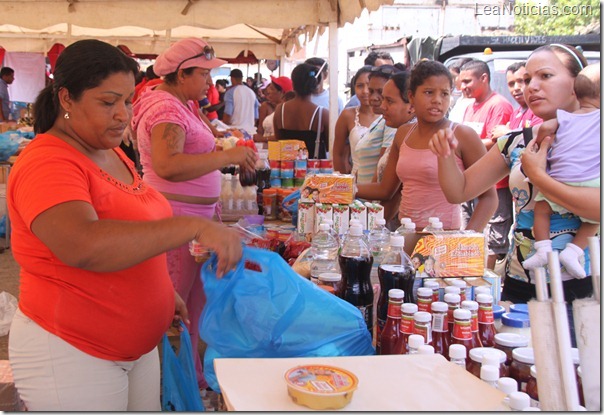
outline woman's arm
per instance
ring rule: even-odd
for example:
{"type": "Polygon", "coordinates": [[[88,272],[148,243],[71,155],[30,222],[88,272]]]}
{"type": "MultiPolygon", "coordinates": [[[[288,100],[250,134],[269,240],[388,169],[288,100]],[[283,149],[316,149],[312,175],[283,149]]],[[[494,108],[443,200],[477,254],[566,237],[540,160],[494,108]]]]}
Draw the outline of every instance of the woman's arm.
{"type": "Polygon", "coordinates": [[[429,147],[438,157],[438,176],[441,187],[449,203],[463,203],[476,197],[485,192],[508,174],[509,170],[497,146],[495,146],[462,173],[455,160],[454,152],[458,145],[458,141],[454,136],[452,130],[448,128],[438,131],[430,140],[429,147]]]}
{"type": "Polygon", "coordinates": [[[557,181],[547,174],[546,168],[547,158],[547,154],[553,141],[551,137],[545,137],[540,145],[536,143],[537,138],[533,139],[528,145],[521,157],[522,169],[529,179],[532,184],[540,190],[547,199],[562,206],[569,211],[579,216],[587,218],[594,221],[600,221],[601,213],[600,188],[578,187],[570,186],[557,181]]]}
{"type": "Polygon", "coordinates": [[[336,123],[334,140],[333,145],[333,163],[334,171],[342,173],[351,173],[351,168],[349,158],[351,154],[350,142],[346,142],[350,132],[349,125],[350,115],[350,111],[346,109],[340,114],[336,123]]]}
{"type": "MultiPolygon", "coordinates": [[[[486,155],[487,151],[475,131],[464,126],[458,126],[455,133],[459,143],[459,156],[463,159],[464,168],[467,169],[486,155]]],[[[478,196],[478,201],[466,228],[480,232],[482,232],[495,212],[498,206],[498,198],[494,185],[478,196]]]]}
{"type": "Polygon", "coordinates": [[[259,112],[259,116],[257,128],[257,132],[254,137],[254,141],[259,142],[266,141],[264,138],[264,132],[263,123],[265,119],[269,114],[269,105],[265,102],[264,102],[260,105],[259,112]]]}
{"type": "Polygon", "coordinates": [[[283,138],[280,131],[283,127],[281,123],[281,118],[283,110],[283,105],[282,103],[277,105],[274,112],[275,116],[274,115],[273,120],[274,140],[277,141],[282,140],[283,138]]]}
{"type": "Polygon", "coordinates": [[[204,218],[194,217],[175,217],[152,221],[131,221],[99,219],[93,206],[83,201],[64,202],[50,208],[36,217],[31,226],[32,231],[61,261],[70,266],[97,272],[112,272],[133,266],[143,261],[195,239],[208,248],[214,250],[219,258],[219,269],[223,272],[234,267],[241,256],[241,241],[236,232],[220,224],[204,218]]]}
{"type": "Polygon", "coordinates": [[[358,191],[356,196],[364,199],[373,200],[390,200],[395,194],[400,187],[401,183],[396,173],[396,166],[398,162],[399,153],[399,149],[404,137],[406,134],[406,129],[400,127],[397,132],[394,140],[392,144],[392,148],[388,156],[381,183],[358,184],[358,191]]]}
{"type": "Polygon", "coordinates": [[[184,154],[185,132],[179,125],[168,123],[162,123],[154,127],[151,133],[151,145],[152,165],[154,170],[158,175],[166,180],[177,182],[194,179],[231,164],[237,164],[250,170],[254,170],[256,155],[252,148],[240,146],[224,151],[217,151],[201,154],[184,154]]]}

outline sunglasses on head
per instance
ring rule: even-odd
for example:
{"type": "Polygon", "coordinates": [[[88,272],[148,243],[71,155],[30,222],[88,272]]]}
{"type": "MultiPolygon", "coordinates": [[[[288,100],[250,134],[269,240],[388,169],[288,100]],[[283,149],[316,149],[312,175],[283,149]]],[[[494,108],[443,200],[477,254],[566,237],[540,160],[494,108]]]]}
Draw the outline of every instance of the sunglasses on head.
{"type": "Polygon", "coordinates": [[[398,68],[391,66],[380,66],[376,67],[373,67],[371,71],[372,73],[376,73],[390,76],[395,74],[401,72],[398,68]]]}
{"type": "Polygon", "coordinates": [[[200,57],[204,57],[209,61],[215,58],[215,54],[214,50],[211,46],[207,45],[204,48],[203,52],[186,59],[181,62],[177,67],[175,71],[176,73],[180,69],[181,65],[190,60],[195,59],[200,57]]]}

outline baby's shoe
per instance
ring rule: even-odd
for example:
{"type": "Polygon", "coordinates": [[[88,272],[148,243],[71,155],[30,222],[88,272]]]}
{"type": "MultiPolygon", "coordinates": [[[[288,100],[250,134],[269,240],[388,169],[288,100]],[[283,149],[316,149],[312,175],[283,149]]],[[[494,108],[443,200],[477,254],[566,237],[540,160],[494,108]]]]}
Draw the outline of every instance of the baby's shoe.
{"type": "Polygon", "coordinates": [[[532,270],[536,268],[543,267],[546,265],[548,260],[547,255],[548,252],[552,252],[552,244],[551,240],[544,240],[540,241],[536,241],[534,244],[535,253],[524,261],[522,263],[523,267],[526,269],[532,270]]]}
{"type": "Polygon", "coordinates": [[[568,273],[577,279],[581,279],[586,277],[586,273],[584,268],[585,260],[584,256],[584,252],[581,248],[576,245],[572,243],[567,243],[566,248],[560,253],[559,258],[560,262],[565,268],[568,273]]]}

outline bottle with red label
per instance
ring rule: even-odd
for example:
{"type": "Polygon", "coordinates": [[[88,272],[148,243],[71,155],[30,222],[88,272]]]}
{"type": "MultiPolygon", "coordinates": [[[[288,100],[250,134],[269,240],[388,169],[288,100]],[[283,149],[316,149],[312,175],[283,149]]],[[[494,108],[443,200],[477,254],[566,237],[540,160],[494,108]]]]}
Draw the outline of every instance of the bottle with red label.
{"type": "Polygon", "coordinates": [[[467,282],[459,278],[456,278],[451,281],[451,285],[459,288],[460,290],[459,295],[460,293],[461,301],[464,301],[468,299],[466,294],[467,294],[467,282]]]}
{"type": "Polygon", "coordinates": [[[470,310],[458,308],[454,310],[453,317],[454,315],[454,326],[451,338],[451,344],[460,344],[466,347],[466,365],[469,359],[469,351],[472,346],[471,315],[470,310]]]}
{"type": "Polygon", "coordinates": [[[423,286],[432,290],[433,294],[433,296],[432,301],[435,302],[440,301],[439,289],[440,287],[438,282],[433,280],[429,280],[424,282],[423,286]]]}
{"type": "Polygon", "coordinates": [[[431,306],[432,310],[432,345],[435,349],[435,353],[443,355],[445,358],[449,359],[449,347],[451,342],[448,327],[448,320],[447,315],[448,307],[446,303],[442,302],[433,302],[431,306]]]}
{"type": "Polygon", "coordinates": [[[400,324],[399,337],[395,346],[395,354],[409,354],[408,337],[413,334],[414,320],[414,315],[418,310],[417,305],[412,303],[405,303],[401,305],[401,319],[400,324]]]}
{"type": "Polygon", "coordinates": [[[395,347],[400,335],[401,307],[404,297],[404,291],[399,289],[390,289],[388,293],[389,299],[387,317],[386,322],[377,340],[377,353],[382,355],[395,354],[395,347]]]}
{"type": "Polygon", "coordinates": [[[430,312],[419,311],[414,314],[414,323],[413,334],[417,334],[423,336],[424,340],[424,344],[432,344],[432,337],[431,322],[432,318],[430,312]]]}
{"type": "Polygon", "coordinates": [[[449,328],[449,332],[452,336],[453,331],[454,317],[454,310],[460,308],[460,302],[461,302],[459,294],[447,293],[444,296],[444,301],[448,306],[448,316],[447,316],[449,328]]]}
{"type": "Polygon", "coordinates": [[[417,289],[417,299],[418,311],[425,312],[431,312],[431,306],[433,299],[433,289],[426,287],[421,287],[417,289]]]}
{"type": "Polygon", "coordinates": [[[495,342],[494,338],[496,333],[492,307],[493,299],[490,294],[477,294],[476,299],[479,305],[478,311],[478,315],[479,337],[484,347],[495,347],[495,342]]]}
{"type": "Polygon", "coordinates": [[[471,320],[472,344],[471,349],[478,347],[483,347],[481,340],[480,342],[478,323],[478,303],[471,300],[461,301],[461,308],[471,311],[471,320]]]}

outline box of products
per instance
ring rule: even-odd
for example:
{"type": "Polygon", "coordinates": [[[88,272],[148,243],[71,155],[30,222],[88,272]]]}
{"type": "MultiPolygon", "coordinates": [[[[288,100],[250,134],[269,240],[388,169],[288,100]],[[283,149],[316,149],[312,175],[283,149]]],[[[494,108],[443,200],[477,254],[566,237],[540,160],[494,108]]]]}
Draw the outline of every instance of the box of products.
{"type": "Polygon", "coordinates": [[[315,208],[314,232],[316,234],[319,230],[319,225],[326,220],[331,220],[333,223],[333,212],[331,204],[319,203],[315,203],[315,208]]]}
{"type": "Polygon", "coordinates": [[[312,235],[314,230],[315,208],[315,201],[308,199],[300,199],[298,203],[297,232],[302,235],[308,234],[312,235]]]}
{"type": "Polygon", "coordinates": [[[344,175],[334,174],[316,174],[311,176],[307,176],[301,188],[301,194],[309,193],[311,198],[316,202],[334,204],[348,204],[352,203],[354,194],[354,177],[348,174],[344,175]]]}
{"type": "Polygon", "coordinates": [[[345,204],[332,204],[333,215],[333,219],[334,231],[340,236],[344,235],[348,231],[349,225],[349,206],[345,204]]]}
{"type": "Polygon", "coordinates": [[[367,226],[367,208],[360,200],[356,200],[349,205],[350,213],[350,220],[355,219],[359,221],[362,226],[364,231],[368,229],[367,226]]]}
{"type": "Polygon", "coordinates": [[[268,141],[268,154],[269,160],[276,160],[287,161],[306,158],[307,151],[304,141],[298,140],[282,140],[278,141],[268,141]]]}
{"type": "Polygon", "coordinates": [[[374,227],[377,219],[384,219],[384,208],[381,204],[374,202],[364,202],[367,209],[367,229],[371,231],[374,227]]]}
{"type": "Polygon", "coordinates": [[[468,231],[446,231],[441,233],[425,235],[417,242],[412,255],[419,254],[424,258],[424,271],[428,277],[468,277],[483,276],[486,262],[486,241],[483,233],[468,231]]]}

